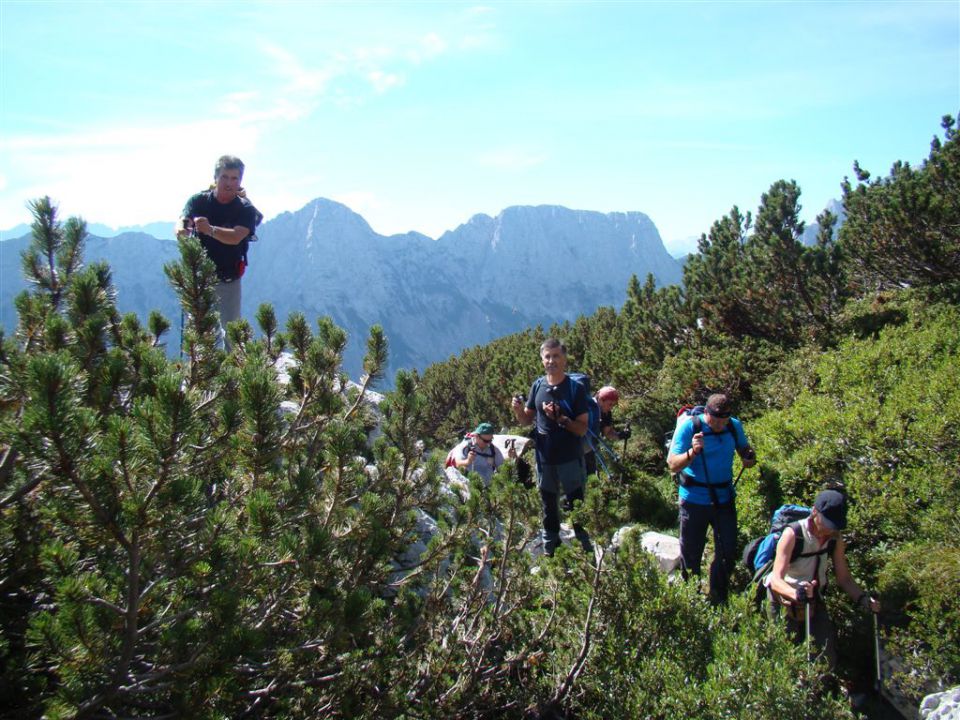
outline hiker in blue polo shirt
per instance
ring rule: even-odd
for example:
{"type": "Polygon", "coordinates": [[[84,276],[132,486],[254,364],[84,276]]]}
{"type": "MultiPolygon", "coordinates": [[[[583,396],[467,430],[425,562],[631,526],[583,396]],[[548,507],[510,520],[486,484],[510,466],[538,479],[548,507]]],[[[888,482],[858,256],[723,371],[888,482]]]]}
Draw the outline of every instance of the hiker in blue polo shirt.
{"type": "Polygon", "coordinates": [[[669,469],[680,478],[679,492],[680,542],[683,576],[699,575],[708,526],[713,528],[715,552],[710,569],[710,598],[715,603],[725,602],[728,592],[729,576],[734,566],[737,537],[737,521],[733,483],[733,463],[734,451],[740,455],[744,467],[751,467],[757,461],[739,420],[731,417],[732,401],[724,394],[717,393],[709,397],[702,414],[694,415],[680,425],[675,432],[667,461],[669,469]]]}

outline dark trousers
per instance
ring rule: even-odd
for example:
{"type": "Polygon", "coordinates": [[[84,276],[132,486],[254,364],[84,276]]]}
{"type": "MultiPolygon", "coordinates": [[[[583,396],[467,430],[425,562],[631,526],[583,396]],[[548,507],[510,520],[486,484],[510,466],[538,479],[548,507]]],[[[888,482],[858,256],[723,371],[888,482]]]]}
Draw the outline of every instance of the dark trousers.
{"type": "Polygon", "coordinates": [[[691,573],[699,576],[708,527],[712,527],[715,550],[714,558],[710,567],[710,598],[717,603],[725,602],[728,594],[729,576],[734,567],[737,536],[737,522],[736,509],[733,502],[717,505],[702,505],[681,501],[679,513],[680,519],[680,545],[683,576],[688,577],[691,573]]]}
{"type": "MultiPolygon", "coordinates": [[[[540,492],[543,520],[545,547],[545,552],[551,556],[560,543],[560,510],[559,494],[544,490],[541,486],[540,492]]],[[[572,512],[575,503],[584,501],[585,487],[581,486],[564,494],[563,508],[567,512],[572,512]]],[[[575,535],[585,550],[592,551],[592,546],[588,532],[582,525],[574,523],[573,527],[575,535]]]]}
{"type": "Polygon", "coordinates": [[[597,461],[595,451],[591,451],[584,454],[585,468],[587,476],[597,474],[597,461]]]}
{"type": "MultiPolygon", "coordinates": [[[[818,596],[815,603],[811,606],[810,639],[814,649],[825,657],[831,672],[835,670],[837,662],[836,631],[823,600],[818,596]]],[[[806,619],[805,615],[806,607],[802,604],[794,606],[785,606],[774,598],[772,592],[768,589],[768,615],[773,618],[782,616],[785,620],[787,630],[796,642],[801,643],[806,641],[806,619]]]]}

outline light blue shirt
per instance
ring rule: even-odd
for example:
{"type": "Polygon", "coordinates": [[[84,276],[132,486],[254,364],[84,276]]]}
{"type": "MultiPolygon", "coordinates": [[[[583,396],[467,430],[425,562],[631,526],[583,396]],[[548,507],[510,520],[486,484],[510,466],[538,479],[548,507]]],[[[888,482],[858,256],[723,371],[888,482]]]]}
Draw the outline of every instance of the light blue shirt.
{"type": "MultiPolygon", "coordinates": [[[[741,423],[737,418],[730,418],[729,422],[733,433],[727,428],[716,434],[707,423],[705,418],[701,413],[700,418],[701,428],[704,438],[704,450],[681,472],[699,482],[719,485],[731,482],[733,477],[733,457],[737,447],[744,448],[749,444],[741,423]],[[706,473],[703,469],[706,462],[706,473]],[[737,436],[734,442],[734,432],[737,436]]],[[[675,432],[670,450],[673,454],[685,454],[692,446],[692,439],[694,432],[693,418],[688,418],[675,432]]],[[[705,487],[680,485],[679,496],[682,501],[702,505],[712,505],[710,490],[705,487]]],[[[724,503],[731,501],[735,495],[732,486],[716,488],[717,502],[724,503]]]]}

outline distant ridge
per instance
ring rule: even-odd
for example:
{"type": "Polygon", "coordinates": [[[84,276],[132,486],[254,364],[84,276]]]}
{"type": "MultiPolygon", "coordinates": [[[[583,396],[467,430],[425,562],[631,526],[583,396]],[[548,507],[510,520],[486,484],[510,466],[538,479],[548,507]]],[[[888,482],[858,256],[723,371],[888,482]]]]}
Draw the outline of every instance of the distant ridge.
{"type": "MultiPolygon", "coordinates": [[[[318,197],[295,212],[285,212],[261,226],[250,252],[250,267],[243,281],[243,315],[251,322],[260,303],[272,302],[283,325],[291,312],[302,312],[310,322],[327,314],[350,334],[344,365],[353,378],[359,375],[369,326],[382,324],[391,345],[389,379],[398,368],[423,368],[471,346],[539,324],[546,325],[593,313],[600,305],[622,306],[631,274],[643,279],[651,272],[660,286],[681,282],[681,265],[668,254],[651,219],[641,212],[603,213],[552,206],[512,206],[493,217],[479,214],[435,240],[417,232],[388,236],[376,234],[363,217],[337,202],[318,197]]],[[[179,347],[180,308],[163,272],[163,264],[178,257],[175,241],[128,231],[109,239],[92,233],[87,244],[86,260],[105,259],[111,265],[121,311],[134,311],[144,320],[152,308],[169,317],[175,329],[168,343],[171,349],[179,347]]],[[[4,241],[0,261],[0,320],[9,332],[15,325],[12,298],[26,286],[20,274],[20,251],[28,245],[29,236],[4,241]]]]}

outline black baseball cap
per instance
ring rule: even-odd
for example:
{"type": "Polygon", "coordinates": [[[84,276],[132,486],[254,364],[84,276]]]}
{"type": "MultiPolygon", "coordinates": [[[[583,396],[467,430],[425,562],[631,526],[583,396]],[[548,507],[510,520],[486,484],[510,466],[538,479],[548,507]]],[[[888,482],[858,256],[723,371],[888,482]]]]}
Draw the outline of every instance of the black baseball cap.
{"type": "Polygon", "coordinates": [[[818,494],[813,505],[818,511],[825,525],[832,530],[844,530],[847,523],[847,506],[846,497],[841,493],[835,490],[825,490],[818,494]]]}

